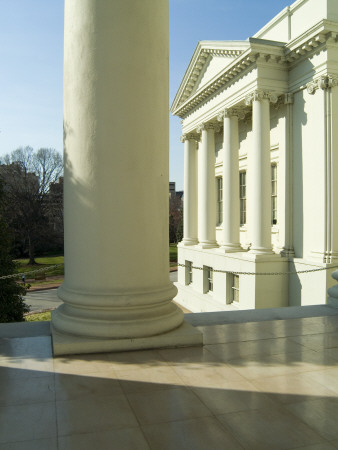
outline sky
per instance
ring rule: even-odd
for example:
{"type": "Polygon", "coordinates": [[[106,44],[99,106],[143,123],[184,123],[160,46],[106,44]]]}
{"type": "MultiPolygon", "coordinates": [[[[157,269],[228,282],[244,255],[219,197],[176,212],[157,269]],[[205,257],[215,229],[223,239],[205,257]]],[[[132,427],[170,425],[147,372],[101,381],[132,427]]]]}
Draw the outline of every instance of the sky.
{"type": "MultiPolygon", "coordinates": [[[[21,146],[30,146],[37,150],[43,147],[53,148],[62,153],[62,145],[63,133],[62,129],[63,49],[63,0],[0,0],[0,54],[1,58],[0,81],[0,156],[10,152],[21,146]]],[[[169,0],[170,16],[170,106],[175,96],[197,44],[201,40],[244,40],[253,35],[280,11],[293,2],[291,0],[169,0]]],[[[181,129],[180,118],[170,116],[170,181],[175,181],[177,190],[183,190],[183,145],[180,141],[181,129]]]]}

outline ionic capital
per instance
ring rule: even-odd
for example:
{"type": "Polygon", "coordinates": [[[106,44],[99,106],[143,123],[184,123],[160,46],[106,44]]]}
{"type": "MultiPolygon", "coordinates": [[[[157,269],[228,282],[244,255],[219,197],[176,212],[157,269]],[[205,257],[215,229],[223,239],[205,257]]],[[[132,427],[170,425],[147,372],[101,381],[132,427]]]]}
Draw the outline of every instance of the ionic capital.
{"type": "Polygon", "coordinates": [[[245,111],[244,113],[243,109],[237,108],[225,108],[224,110],[220,112],[217,116],[217,120],[221,122],[225,119],[224,118],[236,117],[240,120],[244,119],[245,115],[245,111]]]}
{"type": "Polygon", "coordinates": [[[317,90],[320,89],[324,90],[327,89],[334,87],[338,85],[338,78],[336,75],[332,75],[328,74],[330,75],[324,75],[317,78],[308,83],[307,83],[306,87],[309,94],[314,95],[317,90]]]}
{"type": "Polygon", "coordinates": [[[208,123],[203,122],[197,126],[197,130],[196,128],[197,133],[201,133],[204,130],[213,130],[216,132],[220,131],[220,125],[217,123],[212,122],[208,122],[208,123]]]}
{"type": "Polygon", "coordinates": [[[274,103],[276,103],[278,99],[278,94],[277,94],[273,92],[269,92],[261,90],[256,90],[251,93],[245,97],[245,103],[248,107],[249,106],[251,105],[253,101],[261,101],[265,99],[269,100],[269,102],[274,103]]]}
{"type": "Polygon", "coordinates": [[[183,143],[187,140],[193,140],[198,142],[200,140],[200,136],[198,134],[194,133],[187,133],[189,134],[184,134],[180,137],[180,141],[183,143]]]}

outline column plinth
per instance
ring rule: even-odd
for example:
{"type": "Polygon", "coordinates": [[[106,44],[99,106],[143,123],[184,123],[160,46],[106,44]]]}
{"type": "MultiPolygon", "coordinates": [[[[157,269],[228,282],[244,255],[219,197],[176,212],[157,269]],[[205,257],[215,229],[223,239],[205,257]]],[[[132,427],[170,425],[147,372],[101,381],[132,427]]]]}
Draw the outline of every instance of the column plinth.
{"type": "Polygon", "coordinates": [[[65,0],[64,92],[64,160],[65,280],[57,293],[64,303],[52,315],[52,333],[54,354],[88,353],[176,345],[201,344],[201,338],[183,326],[183,312],[171,302],[177,291],[169,280],[168,245],[168,96],[168,0],[116,0],[65,0]],[[137,119],[130,125],[131,114],[137,119]]]}

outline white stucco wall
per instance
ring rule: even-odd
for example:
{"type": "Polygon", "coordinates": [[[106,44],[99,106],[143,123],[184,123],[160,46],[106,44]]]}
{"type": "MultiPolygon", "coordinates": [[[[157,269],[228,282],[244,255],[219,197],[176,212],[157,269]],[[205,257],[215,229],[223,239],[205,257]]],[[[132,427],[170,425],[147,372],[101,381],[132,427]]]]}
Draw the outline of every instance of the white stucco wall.
{"type": "Polygon", "coordinates": [[[338,2],[335,0],[298,0],[285,9],[254,35],[254,37],[285,42],[295,39],[322,19],[327,19],[333,21],[338,21],[338,2]]]}

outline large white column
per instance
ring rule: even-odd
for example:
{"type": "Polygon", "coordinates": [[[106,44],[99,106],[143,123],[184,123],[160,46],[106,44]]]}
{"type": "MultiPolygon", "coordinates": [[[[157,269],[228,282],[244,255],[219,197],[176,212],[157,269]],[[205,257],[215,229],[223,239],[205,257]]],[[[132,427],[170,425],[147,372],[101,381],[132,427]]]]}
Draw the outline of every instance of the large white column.
{"type": "Polygon", "coordinates": [[[242,114],[236,110],[225,109],[218,117],[218,121],[223,121],[223,242],[221,249],[227,252],[243,251],[240,245],[240,224],[239,191],[239,146],[238,123],[238,116],[242,114]]]}
{"type": "Polygon", "coordinates": [[[216,199],[215,176],[215,139],[214,135],[218,125],[211,123],[202,123],[196,130],[202,134],[198,152],[198,237],[199,245],[203,248],[208,248],[217,247],[216,236],[216,199]]]}
{"type": "Polygon", "coordinates": [[[270,146],[270,101],[277,102],[277,96],[261,91],[256,91],[246,99],[246,104],[252,103],[252,119],[253,141],[249,165],[250,174],[251,224],[251,231],[252,243],[250,252],[257,254],[272,254],[271,235],[271,169],[270,146]]]}
{"type": "Polygon", "coordinates": [[[168,0],[65,0],[64,94],[64,143],[65,165],[64,181],[65,247],[65,281],[57,293],[64,303],[52,315],[53,344],[55,354],[83,353],[153,347],[160,346],[160,336],[181,326],[184,314],[171,302],[177,290],[169,280],[168,245],[168,0]]]}
{"type": "Polygon", "coordinates": [[[197,200],[197,191],[198,187],[197,182],[197,142],[199,139],[199,135],[190,133],[182,136],[180,141],[184,142],[184,211],[183,209],[184,217],[184,230],[183,245],[196,245],[197,243],[198,218],[197,213],[198,209],[197,200]]]}

